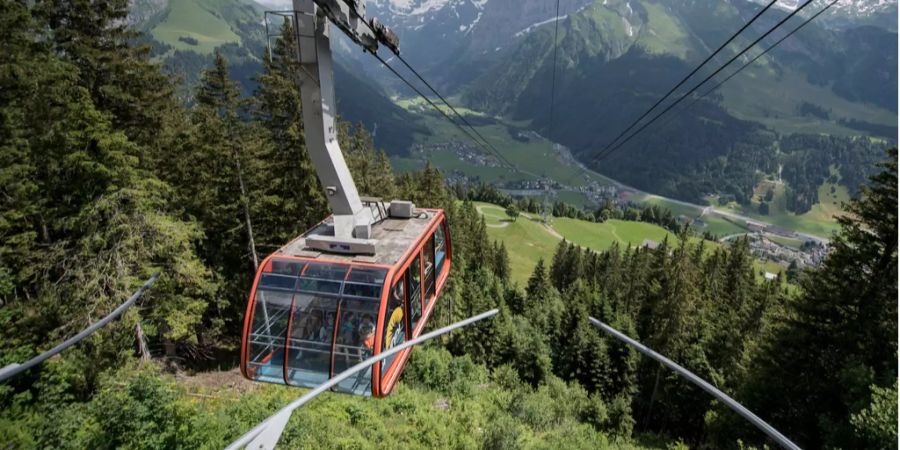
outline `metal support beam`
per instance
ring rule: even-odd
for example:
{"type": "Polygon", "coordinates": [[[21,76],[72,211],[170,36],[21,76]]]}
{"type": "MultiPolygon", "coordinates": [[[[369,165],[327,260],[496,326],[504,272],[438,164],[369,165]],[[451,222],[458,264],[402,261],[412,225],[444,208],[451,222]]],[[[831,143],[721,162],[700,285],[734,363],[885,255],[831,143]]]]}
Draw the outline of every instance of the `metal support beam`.
{"type": "Polygon", "coordinates": [[[301,68],[298,75],[305,139],[309,154],[334,215],[334,236],[339,239],[368,238],[364,230],[358,237],[355,232],[357,226],[368,227],[373,223],[372,213],[368,208],[364,208],[338,142],[335,119],[337,114],[335,97],[328,12],[319,7],[314,0],[293,0],[298,30],[298,58],[301,68]]]}
{"type": "Polygon", "coordinates": [[[149,279],[125,302],[108,315],[71,338],[53,348],[22,364],[11,364],[0,369],[0,383],[4,382],[9,379],[40,364],[51,357],[74,345],[115,319],[134,304],[139,297],[158,279],[160,273],[156,273],[149,279]]]}
{"type": "Polygon", "coordinates": [[[357,373],[366,369],[372,365],[406,349],[457,329],[470,325],[498,314],[499,309],[493,309],[448,326],[425,334],[415,339],[406,342],[378,355],[374,356],[359,363],[334,377],[305,394],[298,399],[284,407],[275,414],[259,424],[228,446],[225,450],[236,450],[241,448],[273,450],[293,411],[301,407],[317,396],[357,373]]]}
{"type": "Polygon", "coordinates": [[[773,427],[761,419],[745,407],[698,376],[639,342],[632,339],[615,329],[593,317],[589,317],[590,322],[611,336],[635,348],[639,351],[673,370],[724,403],[730,408],[749,421],[784,448],[792,450],[801,450],[799,447],[773,427]]]}

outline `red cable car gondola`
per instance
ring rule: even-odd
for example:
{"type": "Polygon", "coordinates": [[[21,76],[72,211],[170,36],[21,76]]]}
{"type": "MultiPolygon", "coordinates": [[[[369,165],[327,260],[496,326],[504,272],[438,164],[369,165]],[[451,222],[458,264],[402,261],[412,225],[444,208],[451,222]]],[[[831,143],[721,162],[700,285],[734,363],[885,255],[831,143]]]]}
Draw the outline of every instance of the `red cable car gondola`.
{"type": "MultiPolygon", "coordinates": [[[[307,387],[314,387],[363,360],[419,335],[432,311],[449,275],[451,258],[449,229],[443,210],[420,209],[409,219],[389,217],[371,226],[376,243],[374,256],[327,253],[309,249],[306,237],[325,234],[333,224],[331,217],[266,258],[255,278],[245,318],[240,368],[244,376],[252,380],[307,387]]],[[[385,396],[391,392],[408,358],[408,349],[337,386],[337,391],[363,395],[385,396]]]]}
{"type": "MultiPolygon", "coordinates": [[[[309,30],[297,34],[299,68],[296,79],[300,92],[305,140],[309,156],[334,214],[265,259],[256,274],[245,317],[241,353],[241,371],[248,379],[310,388],[368,358],[420,334],[448,278],[450,267],[450,238],[445,213],[436,209],[418,209],[409,201],[393,201],[387,206],[378,199],[360,197],[339,145],[335,121],[336,107],[328,27],[331,22],[374,55],[380,42],[398,53],[397,36],[383,25],[372,27],[364,18],[365,2],[294,0],[293,24],[296,30],[309,30]]],[[[337,391],[365,395],[385,396],[391,392],[409,355],[408,349],[335,387],[337,391]]]]}

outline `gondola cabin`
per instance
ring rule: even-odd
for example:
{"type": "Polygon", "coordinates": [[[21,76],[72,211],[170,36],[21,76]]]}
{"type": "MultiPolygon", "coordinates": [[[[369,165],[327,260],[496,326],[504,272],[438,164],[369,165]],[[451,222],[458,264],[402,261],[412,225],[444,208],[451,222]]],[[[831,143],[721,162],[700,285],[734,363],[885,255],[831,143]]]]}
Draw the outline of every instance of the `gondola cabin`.
{"type": "MultiPolygon", "coordinates": [[[[311,249],[311,236],[327,235],[334,225],[331,217],[267,257],[256,275],[245,316],[241,362],[242,374],[251,380],[306,387],[314,387],[363,360],[420,335],[449,276],[451,256],[450,236],[444,211],[435,209],[417,209],[410,218],[387,218],[372,225],[374,255],[336,253],[311,249]]],[[[337,385],[336,391],[380,397],[390,394],[410,354],[408,349],[337,385]]]]}

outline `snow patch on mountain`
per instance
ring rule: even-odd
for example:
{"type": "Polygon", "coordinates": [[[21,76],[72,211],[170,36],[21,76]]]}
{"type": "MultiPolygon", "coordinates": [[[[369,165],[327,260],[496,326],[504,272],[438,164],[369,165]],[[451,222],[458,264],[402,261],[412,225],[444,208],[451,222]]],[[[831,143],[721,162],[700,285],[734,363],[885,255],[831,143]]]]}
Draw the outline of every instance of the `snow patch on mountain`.
{"type": "MultiPolygon", "coordinates": [[[[897,0],[838,0],[836,4],[830,8],[834,11],[832,14],[839,14],[841,13],[853,16],[864,17],[886,11],[888,9],[897,5],[897,0]]],[[[781,0],[774,5],[777,7],[789,11],[793,11],[805,3],[805,0],[781,0]]],[[[815,11],[822,7],[822,5],[813,4],[806,8],[815,11]]],[[[769,2],[766,0],[748,0],[755,3],[764,4],[769,2]]]]}

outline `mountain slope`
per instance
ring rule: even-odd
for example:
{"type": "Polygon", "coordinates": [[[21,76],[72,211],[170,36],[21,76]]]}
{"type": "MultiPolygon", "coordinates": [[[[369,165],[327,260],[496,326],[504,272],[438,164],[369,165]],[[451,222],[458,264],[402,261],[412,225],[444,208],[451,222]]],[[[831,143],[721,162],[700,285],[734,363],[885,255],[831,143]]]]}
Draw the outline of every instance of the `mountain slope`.
{"type": "MultiPolygon", "coordinates": [[[[598,163],[594,158],[603,147],[760,8],[750,3],[703,0],[666,2],[609,0],[594,4],[560,22],[553,139],[571,148],[581,160],[594,166],[596,170],[651,192],[699,202],[706,193],[726,193],[747,202],[758,175],[774,174],[783,155],[776,148],[781,136],[797,133],[896,136],[896,34],[872,27],[835,30],[811,25],[705,100],[696,103],[689,111],[679,108],[617,151],[612,158],[598,163]],[[716,161],[727,162],[721,168],[716,161]]],[[[545,26],[532,31],[520,44],[465,87],[463,98],[468,105],[527,123],[542,134],[549,133],[550,89],[553,71],[553,26],[545,26]]],[[[769,13],[717,61],[721,63],[785,15],[784,11],[769,13]]],[[[877,154],[877,149],[858,145],[851,141],[838,141],[849,150],[877,154]]],[[[712,69],[706,69],[686,86],[692,86],[712,69]]]]}
{"type": "MultiPolygon", "coordinates": [[[[239,82],[245,95],[251,95],[256,85],[254,79],[262,70],[262,58],[266,50],[266,35],[263,6],[244,0],[134,0],[128,21],[144,33],[144,37],[153,47],[154,57],[161,61],[167,71],[179,77],[183,82],[183,97],[189,102],[193,88],[199,80],[202,71],[211,66],[213,52],[218,51],[228,59],[231,76],[239,82]]],[[[425,133],[416,117],[393,103],[380,86],[363,76],[363,71],[355,61],[344,58],[339,51],[335,65],[336,93],[342,117],[353,122],[363,122],[369,130],[377,130],[375,144],[392,154],[405,154],[413,142],[413,133],[425,133]]],[[[276,33],[279,24],[270,17],[270,33],[276,33]]]]}

